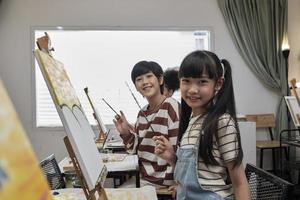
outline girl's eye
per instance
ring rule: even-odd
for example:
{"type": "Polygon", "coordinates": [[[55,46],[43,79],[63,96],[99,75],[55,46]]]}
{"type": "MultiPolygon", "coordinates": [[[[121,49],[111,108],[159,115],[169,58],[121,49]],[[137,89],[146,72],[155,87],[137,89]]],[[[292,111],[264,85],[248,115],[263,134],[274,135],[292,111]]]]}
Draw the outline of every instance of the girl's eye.
{"type": "Polygon", "coordinates": [[[181,81],[184,83],[188,83],[191,82],[187,79],[182,79],[181,81]]]}
{"type": "Polygon", "coordinates": [[[136,82],[137,82],[141,81],[141,78],[136,78],[136,82]]]}
{"type": "Polygon", "coordinates": [[[200,84],[204,84],[208,82],[208,80],[204,79],[203,79],[199,80],[199,82],[200,84]]]}

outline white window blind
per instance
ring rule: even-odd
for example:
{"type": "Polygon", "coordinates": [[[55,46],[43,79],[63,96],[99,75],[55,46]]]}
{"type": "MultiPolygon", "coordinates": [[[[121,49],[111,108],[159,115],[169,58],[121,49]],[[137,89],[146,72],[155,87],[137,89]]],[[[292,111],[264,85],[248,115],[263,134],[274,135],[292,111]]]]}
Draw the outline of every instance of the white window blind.
{"type": "MultiPolygon", "coordinates": [[[[210,49],[210,32],[206,30],[196,31],[176,31],[170,30],[164,31],[126,30],[47,30],[34,30],[35,40],[44,35],[45,31],[49,34],[53,46],[55,50],[53,53],[54,58],[62,62],[77,93],[86,114],[91,124],[96,124],[92,114],[92,110],[86,97],[83,88],[88,87],[91,94],[105,124],[111,124],[115,114],[109,108],[101,99],[103,98],[117,111],[122,110],[130,122],[135,122],[137,114],[139,109],[125,84],[125,81],[129,84],[141,106],[143,106],[148,102],[136,91],[131,79],[131,70],[134,65],[141,60],[154,61],[160,64],[163,69],[180,66],[182,59],[189,53],[197,49],[210,49]]],[[[53,127],[62,126],[61,122],[42,76],[37,62],[35,60],[36,108],[36,127],[53,127]]],[[[174,97],[179,100],[180,98],[178,91],[174,97]]]]}

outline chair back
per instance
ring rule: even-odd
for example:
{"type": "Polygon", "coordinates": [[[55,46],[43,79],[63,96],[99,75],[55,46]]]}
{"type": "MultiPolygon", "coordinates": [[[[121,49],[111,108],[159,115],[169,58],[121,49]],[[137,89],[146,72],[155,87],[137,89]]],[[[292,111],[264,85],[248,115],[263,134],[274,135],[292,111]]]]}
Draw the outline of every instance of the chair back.
{"type": "Polygon", "coordinates": [[[254,200],[269,200],[273,199],[280,200],[289,199],[289,191],[291,191],[293,184],[290,183],[264,170],[253,165],[247,163],[245,171],[247,179],[249,184],[251,195],[251,199],[254,200]]]}
{"type": "Polygon", "coordinates": [[[275,118],[274,114],[253,114],[249,115],[246,115],[246,120],[249,121],[256,122],[256,127],[259,128],[268,128],[270,137],[271,141],[272,140],[274,139],[272,129],[275,128],[275,118]]]}
{"type": "Polygon", "coordinates": [[[40,162],[40,165],[48,182],[51,189],[52,190],[56,189],[65,188],[65,183],[63,175],[60,170],[57,162],[55,158],[54,154],[52,154],[40,162]]]}

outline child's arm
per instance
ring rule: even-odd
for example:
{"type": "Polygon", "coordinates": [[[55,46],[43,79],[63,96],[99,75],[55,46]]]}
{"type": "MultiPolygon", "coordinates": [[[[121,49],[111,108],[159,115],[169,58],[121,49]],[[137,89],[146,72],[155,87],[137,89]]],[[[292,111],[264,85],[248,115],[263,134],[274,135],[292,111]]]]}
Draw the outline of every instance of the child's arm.
{"type": "Polygon", "coordinates": [[[168,162],[170,165],[174,167],[176,163],[176,155],[173,146],[168,139],[167,139],[163,136],[154,136],[153,139],[155,142],[155,154],[157,155],[168,162]]]}
{"type": "Polygon", "coordinates": [[[166,136],[154,136],[153,139],[155,142],[155,154],[157,155],[168,162],[171,166],[168,166],[171,168],[166,171],[170,172],[172,171],[176,163],[177,158],[175,152],[177,142],[179,123],[179,112],[180,106],[174,99],[170,105],[168,109],[168,117],[167,115],[168,121],[168,125],[167,123],[168,129],[168,135],[166,136]]]}
{"type": "Polygon", "coordinates": [[[234,167],[234,163],[232,162],[228,162],[230,163],[226,164],[228,170],[234,190],[235,199],[238,200],[251,200],[249,187],[248,182],[245,173],[244,169],[243,164],[241,164],[238,166],[234,167]]]}
{"type": "Polygon", "coordinates": [[[116,115],[114,120],[113,121],[116,127],[120,134],[121,139],[122,138],[125,145],[126,150],[130,153],[134,153],[137,141],[137,135],[132,133],[134,133],[134,128],[127,120],[123,112],[121,111],[120,110],[120,115],[116,115]]]}

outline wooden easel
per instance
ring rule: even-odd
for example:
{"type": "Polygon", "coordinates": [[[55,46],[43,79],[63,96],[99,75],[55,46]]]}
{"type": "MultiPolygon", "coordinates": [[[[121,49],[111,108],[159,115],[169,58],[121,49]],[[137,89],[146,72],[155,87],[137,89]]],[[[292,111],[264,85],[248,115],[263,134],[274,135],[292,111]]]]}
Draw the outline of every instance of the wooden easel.
{"type": "Polygon", "coordinates": [[[54,51],[54,49],[51,45],[51,41],[49,36],[46,31],[45,33],[44,31],[45,35],[45,36],[38,38],[36,42],[37,45],[40,50],[48,54],[52,57],[51,51],[54,51]]]}
{"type": "MultiPolygon", "coordinates": [[[[296,79],[295,78],[291,80],[290,81],[291,85],[293,93],[294,93],[294,97],[295,96],[299,106],[300,108],[300,100],[298,95],[296,91],[296,79]]],[[[297,117],[298,122],[300,122],[300,115],[298,114],[296,115],[297,117]]]]}
{"type": "Polygon", "coordinates": [[[100,177],[100,179],[94,189],[90,190],[89,191],[87,183],[84,177],[78,161],[75,154],[70,142],[67,136],[64,137],[64,142],[67,149],[69,155],[71,159],[76,172],[77,176],[78,177],[85,195],[87,200],[95,200],[97,199],[96,196],[95,195],[97,191],[99,197],[98,199],[101,200],[107,200],[107,196],[105,191],[101,184],[102,180],[102,177],[100,177]]]}
{"type": "MultiPolygon", "coordinates": [[[[107,200],[107,196],[105,191],[102,185],[104,181],[107,174],[107,170],[105,166],[104,165],[103,169],[98,176],[98,178],[95,185],[93,189],[89,189],[86,179],[84,176],[77,158],[70,142],[69,138],[67,137],[68,136],[64,137],[64,142],[75,169],[77,175],[80,181],[83,190],[87,200],[107,200]]],[[[45,31],[45,36],[42,37],[37,39],[37,45],[39,49],[45,53],[46,53],[52,57],[51,52],[52,51],[54,51],[53,47],[51,47],[51,42],[50,38],[46,32],[45,31]]]]}
{"type": "Polygon", "coordinates": [[[104,144],[104,142],[107,138],[106,139],[107,135],[105,133],[104,129],[103,131],[103,126],[104,126],[102,121],[100,121],[102,120],[95,115],[97,115],[96,110],[94,106],[94,104],[89,94],[89,91],[87,86],[85,89],[84,87],[84,90],[91,106],[93,110],[93,115],[96,121],[97,121],[98,127],[100,132],[98,138],[96,139],[96,143],[104,144]]]}

